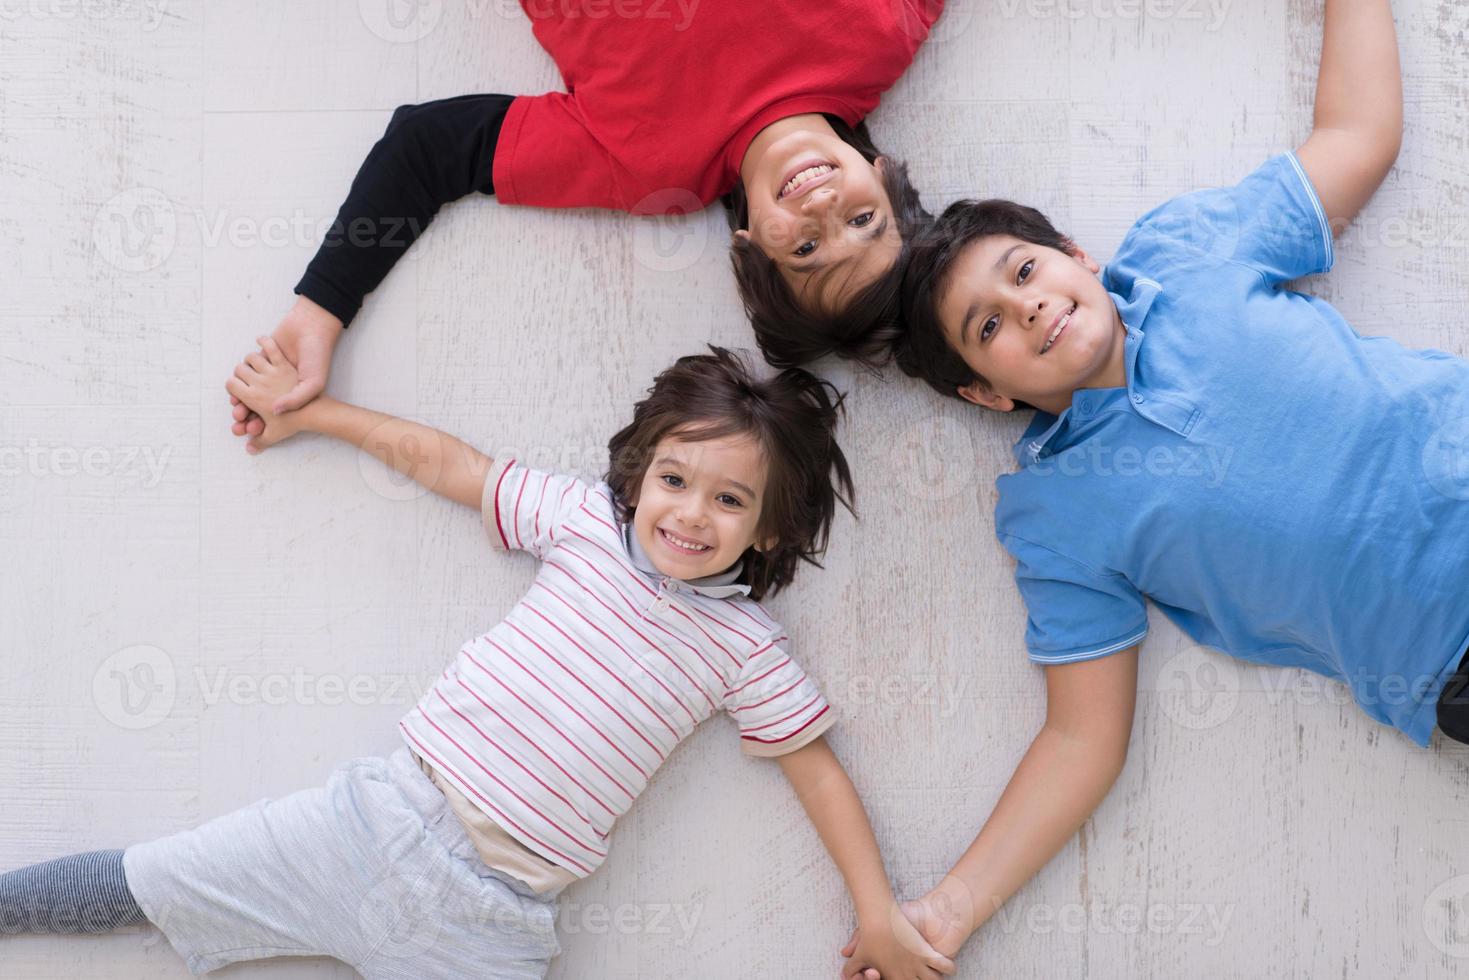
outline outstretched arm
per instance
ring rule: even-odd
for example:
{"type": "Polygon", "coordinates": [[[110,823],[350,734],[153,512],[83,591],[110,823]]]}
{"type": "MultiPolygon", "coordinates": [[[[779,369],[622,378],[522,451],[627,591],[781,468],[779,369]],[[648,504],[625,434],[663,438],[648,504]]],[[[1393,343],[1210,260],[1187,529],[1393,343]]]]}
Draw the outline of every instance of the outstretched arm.
{"type": "Polygon", "coordinates": [[[1402,142],[1403,102],[1398,52],[1390,0],[1326,0],[1321,58],[1316,96],[1313,132],[1296,153],[1322,203],[1334,234],[1339,235],[1373,195],[1395,162],[1402,142]]]}
{"type": "Polygon", "coordinates": [[[938,951],[953,957],[971,934],[1063,848],[1110,791],[1125,762],[1135,706],[1138,647],[1132,647],[1101,659],[1046,667],[1047,717],[980,833],[944,879],[927,895],[904,909],[938,951]]]}
{"type": "Polygon", "coordinates": [[[848,775],[822,735],[794,752],[776,757],[843,878],[856,909],[861,940],[842,972],[843,978],[895,980],[931,980],[955,972],[952,961],[936,952],[901,913],[893,896],[867,814],[848,775]]]}
{"type": "MultiPolygon", "coordinates": [[[[361,164],[343,204],[295,290],[299,297],[272,334],[302,375],[296,387],[278,400],[278,411],[296,410],[324,390],[334,346],[342,330],[349,326],[367,294],[374,290],[426,229],[442,206],[473,192],[493,194],[493,157],[504,117],[513,99],[506,95],[468,95],[397,108],[384,133],[361,164]]],[[[233,399],[234,434],[259,436],[264,422],[237,399],[233,399]]]]}
{"type": "Polygon", "coordinates": [[[301,431],[317,432],[349,443],[373,455],[393,469],[442,496],[478,510],[491,459],[459,439],[430,427],[321,396],[297,411],[276,415],[271,407],[277,398],[296,384],[298,374],[272,337],[258,337],[262,350],[248,355],[225,386],[233,396],[262,416],[265,431],[251,438],[246,451],[258,452],[301,431]]]}

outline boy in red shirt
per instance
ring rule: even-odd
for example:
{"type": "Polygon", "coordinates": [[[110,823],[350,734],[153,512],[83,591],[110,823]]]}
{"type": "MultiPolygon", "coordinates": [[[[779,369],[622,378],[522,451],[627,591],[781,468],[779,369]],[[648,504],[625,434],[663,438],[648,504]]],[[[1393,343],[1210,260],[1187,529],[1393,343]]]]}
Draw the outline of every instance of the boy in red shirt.
{"type": "MultiPolygon", "coordinates": [[[[942,0],[830,0],[822,4],[787,3],[767,8],[716,0],[676,7],[665,0],[522,0],[538,40],[560,68],[567,91],[534,96],[472,95],[400,108],[362,165],[336,221],[298,286],[300,298],[272,335],[301,372],[303,382],[278,408],[296,409],[323,389],[335,341],[360,306],[445,203],[474,191],[496,195],[503,203],[558,207],[606,207],[645,215],[695,211],[725,194],[734,230],[733,255],[740,292],[766,358],[787,366],[828,353],[877,361],[896,330],[899,252],[924,213],[902,165],[877,154],[861,122],[909,64],[942,8],[942,0]]],[[[261,423],[237,402],[235,434],[258,434],[261,423]]]]}

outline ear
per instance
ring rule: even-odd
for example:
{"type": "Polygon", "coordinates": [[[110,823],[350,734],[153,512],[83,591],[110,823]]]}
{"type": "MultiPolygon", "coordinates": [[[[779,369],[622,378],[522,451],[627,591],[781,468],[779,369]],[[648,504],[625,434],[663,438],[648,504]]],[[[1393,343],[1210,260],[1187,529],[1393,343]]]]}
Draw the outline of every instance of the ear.
{"type": "Polygon", "coordinates": [[[1069,254],[1078,261],[1093,274],[1099,273],[1100,267],[1098,263],[1083,249],[1073,241],[1072,241],[1068,250],[1069,254]]]}
{"type": "Polygon", "coordinates": [[[873,164],[874,168],[881,174],[886,175],[887,159],[885,156],[879,155],[874,159],[873,164]]]}
{"type": "Polygon", "coordinates": [[[1013,400],[997,393],[975,380],[969,384],[956,389],[958,395],[966,401],[979,406],[1002,412],[1010,412],[1014,410],[1015,404],[1013,400]]]}
{"type": "Polygon", "coordinates": [[[741,240],[748,243],[752,240],[750,233],[747,229],[736,229],[731,235],[735,239],[741,240]]]}

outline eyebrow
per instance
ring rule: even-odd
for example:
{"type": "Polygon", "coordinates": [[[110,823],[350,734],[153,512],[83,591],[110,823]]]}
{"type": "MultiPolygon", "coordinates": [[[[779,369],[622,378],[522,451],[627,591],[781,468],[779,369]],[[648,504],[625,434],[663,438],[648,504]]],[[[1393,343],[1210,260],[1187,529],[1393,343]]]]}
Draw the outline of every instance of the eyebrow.
{"type": "MultiPolygon", "coordinates": [[[[961,326],[960,337],[962,345],[967,345],[969,341],[968,336],[972,320],[978,312],[979,302],[975,301],[968,308],[961,326]]],[[[1019,243],[1012,246],[1001,255],[993,267],[996,272],[1003,270],[1015,252],[1026,247],[1026,243],[1019,243]]]]}
{"type": "MultiPolygon", "coordinates": [[[[880,222],[869,231],[865,231],[861,237],[862,241],[869,242],[875,240],[883,234],[888,226],[889,220],[885,215],[880,222]]],[[[804,273],[814,272],[828,267],[828,263],[818,259],[808,264],[790,267],[793,272],[804,273]]],[[[851,261],[854,256],[850,254],[830,264],[830,268],[834,269],[851,261]]]]}
{"type": "MultiPolygon", "coordinates": [[[[755,491],[746,485],[738,481],[732,480],[727,480],[731,485],[753,499],[757,499],[758,495],[755,491]]],[[[671,457],[662,457],[656,461],[656,465],[671,465],[677,468],[683,468],[685,464],[678,460],[671,457]]]]}

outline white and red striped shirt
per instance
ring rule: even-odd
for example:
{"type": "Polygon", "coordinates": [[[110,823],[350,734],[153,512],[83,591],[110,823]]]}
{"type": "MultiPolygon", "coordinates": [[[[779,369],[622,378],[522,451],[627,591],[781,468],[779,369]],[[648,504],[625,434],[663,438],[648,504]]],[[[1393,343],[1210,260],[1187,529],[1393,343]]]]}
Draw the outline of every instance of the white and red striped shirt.
{"type": "Polygon", "coordinates": [[[609,486],[530,469],[512,461],[496,461],[487,478],[481,510],[485,527],[494,546],[527,550],[542,561],[535,581],[520,602],[490,632],[467,642],[433,688],[399,724],[408,744],[509,834],[535,853],[583,878],[606,858],[608,833],[676,745],[718,708],[737,720],[743,749],[752,755],[781,755],[811,742],[834,723],[834,714],[814,684],[785,651],[786,634],[734,580],[737,570],[691,583],[660,575],[617,521],[609,486]]]}

